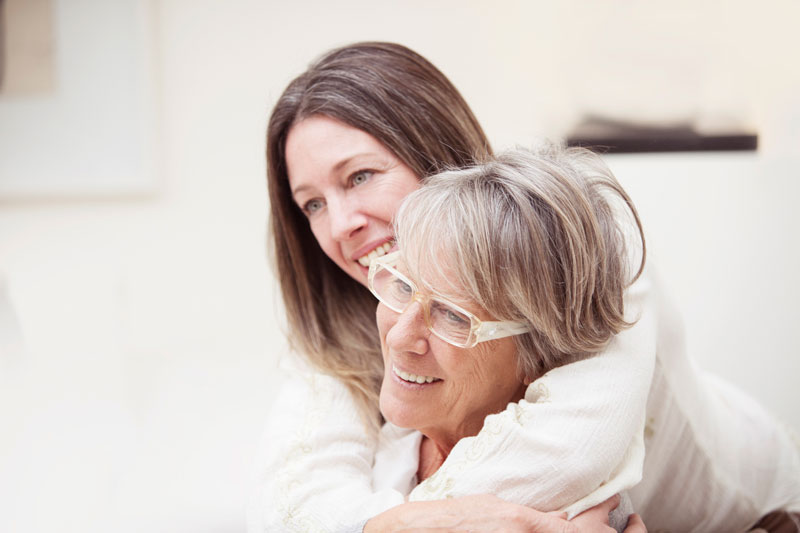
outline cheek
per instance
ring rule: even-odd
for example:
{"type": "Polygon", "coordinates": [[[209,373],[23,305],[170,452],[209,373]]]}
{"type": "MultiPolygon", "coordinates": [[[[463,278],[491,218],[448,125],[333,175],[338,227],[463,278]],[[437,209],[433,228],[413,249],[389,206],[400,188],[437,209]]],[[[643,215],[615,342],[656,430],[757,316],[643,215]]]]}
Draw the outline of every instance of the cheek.
{"type": "Polygon", "coordinates": [[[375,202],[371,205],[381,205],[384,212],[382,217],[390,222],[393,217],[406,197],[420,187],[420,182],[410,170],[387,183],[375,196],[375,202]]]}
{"type": "Polygon", "coordinates": [[[503,339],[499,341],[491,341],[479,344],[475,349],[479,352],[471,354],[475,362],[472,375],[477,384],[485,393],[488,399],[496,398],[497,405],[502,406],[512,397],[521,383],[518,374],[517,366],[518,364],[516,347],[511,343],[503,339]]]}
{"type": "Polygon", "coordinates": [[[327,252],[327,248],[330,243],[330,239],[325,238],[327,232],[325,230],[327,225],[318,219],[321,217],[316,217],[309,220],[309,226],[314,237],[317,241],[322,249],[327,252]]]}
{"type": "Polygon", "coordinates": [[[346,262],[342,256],[341,249],[331,236],[327,222],[324,220],[314,220],[309,223],[311,231],[315,239],[324,253],[328,257],[343,270],[347,271],[346,266],[346,262]]]}
{"type": "Polygon", "coordinates": [[[395,324],[397,320],[397,313],[390,310],[383,304],[379,303],[376,312],[376,320],[382,347],[385,353],[385,342],[387,334],[395,324]]]}
{"type": "Polygon", "coordinates": [[[492,372],[506,383],[512,382],[516,383],[521,382],[518,369],[519,365],[518,352],[515,342],[510,337],[494,341],[487,342],[487,348],[489,352],[487,356],[492,364],[492,372]]]}

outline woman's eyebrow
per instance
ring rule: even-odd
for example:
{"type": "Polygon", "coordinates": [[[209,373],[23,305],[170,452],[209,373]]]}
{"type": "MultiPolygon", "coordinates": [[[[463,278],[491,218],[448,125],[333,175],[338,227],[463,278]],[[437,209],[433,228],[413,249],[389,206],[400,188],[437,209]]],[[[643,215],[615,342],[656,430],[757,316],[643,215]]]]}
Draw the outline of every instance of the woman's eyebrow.
{"type": "Polygon", "coordinates": [[[306,184],[302,184],[291,190],[291,197],[297,201],[296,197],[298,193],[299,193],[312,188],[311,185],[306,184]]]}
{"type": "Polygon", "coordinates": [[[360,152],[362,153],[357,153],[343,159],[334,165],[333,170],[335,171],[339,171],[349,165],[354,161],[356,161],[362,158],[377,158],[381,157],[381,154],[374,152],[360,152]]]}
{"type": "MultiPolygon", "coordinates": [[[[345,168],[353,162],[361,158],[367,158],[374,157],[376,158],[381,157],[381,154],[374,152],[362,152],[346,157],[335,164],[332,168],[332,172],[338,172],[345,168]]],[[[302,192],[307,189],[311,189],[312,185],[303,183],[290,191],[293,198],[300,192],[302,192]]]]}

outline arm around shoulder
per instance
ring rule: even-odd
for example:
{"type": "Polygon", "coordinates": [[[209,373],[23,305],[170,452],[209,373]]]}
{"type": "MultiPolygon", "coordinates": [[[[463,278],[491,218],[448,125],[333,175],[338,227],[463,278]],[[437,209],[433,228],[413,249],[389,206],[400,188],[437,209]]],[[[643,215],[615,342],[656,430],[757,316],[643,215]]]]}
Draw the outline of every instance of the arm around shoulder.
{"type": "Polygon", "coordinates": [[[636,484],[641,476],[644,455],[643,438],[646,404],[655,362],[656,336],[655,319],[649,278],[646,271],[625,293],[626,320],[636,320],[634,325],[615,336],[605,349],[593,357],[554,369],[532,383],[528,388],[525,399],[498,414],[487,417],[484,427],[477,436],[464,439],[457,444],[439,471],[412,491],[410,500],[433,500],[470,494],[491,493],[509,502],[530,506],[544,511],[566,509],[573,516],[636,484]]]}

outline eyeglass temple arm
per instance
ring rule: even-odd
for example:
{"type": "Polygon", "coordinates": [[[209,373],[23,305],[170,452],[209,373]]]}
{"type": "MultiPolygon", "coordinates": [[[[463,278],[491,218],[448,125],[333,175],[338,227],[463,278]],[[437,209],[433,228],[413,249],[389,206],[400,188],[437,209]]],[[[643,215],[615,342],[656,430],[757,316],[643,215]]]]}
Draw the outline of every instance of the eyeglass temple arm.
{"type": "Polygon", "coordinates": [[[475,334],[486,340],[503,338],[509,336],[521,334],[530,331],[530,327],[526,324],[521,322],[498,321],[482,322],[475,334]]]}

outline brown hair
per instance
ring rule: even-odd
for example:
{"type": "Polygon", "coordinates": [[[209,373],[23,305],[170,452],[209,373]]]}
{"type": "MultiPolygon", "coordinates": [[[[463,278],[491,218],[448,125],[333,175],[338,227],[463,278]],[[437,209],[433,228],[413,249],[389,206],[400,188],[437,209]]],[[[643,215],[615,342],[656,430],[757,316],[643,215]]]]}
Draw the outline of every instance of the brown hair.
{"type": "Polygon", "coordinates": [[[633,323],[636,317],[624,318],[623,291],[638,278],[644,267],[646,251],[640,220],[631,200],[598,155],[586,150],[548,145],[536,151],[518,150],[505,152],[492,161],[469,169],[442,173],[428,178],[422,188],[409,195],[396,216],[396,239],[413,280],[425,280],[425,272],[435,271],[437,279],[453,280],[454,287],[427,287],[445,296],[463,299],[465,295],[497,319],[527,322],[532,331],[514,337],[518,349],[521,373],[532,380],[554,368],[589,356],[603,349],[613,336],[633,323]]]}
{"type": "Polygon", "coordinates": [[[293,201],[288,182],[285,155],[286,138],[293,125],[313,115],[328,116],[370,134],[390,150],[421,178],[447,168],[462,168],[486,159],[491,153],[490,145],[482,129],[461,95],[445,76],[424,58],[406,47],[394,43],[364,42],[329,51],[290,83],[275,105],[269,120],[266,150],[270,216],[271,253],[280,283],[289,325],[289,339],[293,349],[304,355],[313,366],[342,380],[351,391],[367,420],[377,422],[377,401],[383,369],[375,317],[376,301],[369,291],[342,271],[324,254],[313,235],[305,217],[293,201]]]}

